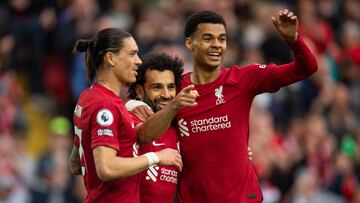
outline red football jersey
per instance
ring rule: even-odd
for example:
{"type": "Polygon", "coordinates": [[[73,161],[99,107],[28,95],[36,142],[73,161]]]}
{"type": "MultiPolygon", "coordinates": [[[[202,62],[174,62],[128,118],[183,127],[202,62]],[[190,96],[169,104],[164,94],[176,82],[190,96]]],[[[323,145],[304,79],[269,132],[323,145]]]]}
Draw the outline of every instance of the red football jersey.
{"type": "MultiPolygon", "coordinates": [[[[151,167],[147,170],[142,172],[140,175],[140,203],[173,203],[175,198],[176,189],[178,172],[174,166],[160,166],[156,165],[151,167]]],[[[148,152],[156,152],[161,150],[167,148],[177,149],[177,135],[176,131],[174,127],[170,126],[166,132],[160,137],[156,141],[140,146],[140,154],[144,154],[148,152]]]]}
{"type": "Polygon", "coordinates": [[[75,133],[74,142],[79,148],[82,172],[87,193],[86,202],[139,202],[139,176],[137,175],[131,177],[104,182],[98,178],[95,167],[93,153],[93,149],[98,146],[103,146],[110,147],[117,150],[117,156],[122,157],[132,157],[137,156],[138,147],[137,142],[137,136],[133,120],[131,116],[125,108],[122,100],[111,91],[99,84],[96,83],[81,94],[75,109],[73,118],[74,122],[75,133]]]}
{"type": "MultiPolygon", "coordinates": [[[[194,87],[199,93],[197,100],[198,106],[186,108],[178,113],[177,117],[180,148],[184,167],[179,176],[178,203],[196,203],[203,202],[226,203],[230,202],[235,203],[262,202],[262,195],[258,180],[249,160],[247,151],[249,135],[249,114],[254,97],[259,93],[277,91],[280,87],[290,84],[308,77],[317,70],[316,60],[300,38],[297,43],[290,44],[295,56],[295,62],[279,66],[273,64],[269,65],[256,64],[242,67],[234,66],[227,68],[221,68],[221,74],[214,82],[207,84],[198,84],[194,87]]],[[[192,84],[190,78],[191,73],[186,73],[183,78],[180,89],[192,84]]]]}

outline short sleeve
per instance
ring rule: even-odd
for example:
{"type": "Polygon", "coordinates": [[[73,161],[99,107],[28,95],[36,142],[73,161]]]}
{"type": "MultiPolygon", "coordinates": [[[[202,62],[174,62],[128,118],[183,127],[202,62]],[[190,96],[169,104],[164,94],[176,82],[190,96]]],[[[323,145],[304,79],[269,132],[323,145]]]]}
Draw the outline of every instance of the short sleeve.
{"type": "Polygon", "coordinates": [[[119,121],[121,116],[119,111],[114,104],[104,104],[96,108],[91,118],[91,138],[92,136],[91,143],[91,148],[93,149],[99,146],[104,146],[112,148],[118,151],[119,149],[118,135],[119,121]]]}

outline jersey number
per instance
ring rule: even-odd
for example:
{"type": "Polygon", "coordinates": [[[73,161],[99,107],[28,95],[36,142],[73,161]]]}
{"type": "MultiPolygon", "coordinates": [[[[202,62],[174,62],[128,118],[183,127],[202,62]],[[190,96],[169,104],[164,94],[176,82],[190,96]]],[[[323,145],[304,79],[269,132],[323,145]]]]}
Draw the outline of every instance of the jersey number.
{"type": "MultiPolygon", "coordinates": [[[[84,153],[82,145],[82,130],[76,126],[74,126],[74,131],[79,140],[79,149],[80,161],[81,159],[82,161],[84,157],[84,161],[85,164],[85,160],[84,153]]],[[[86,167],[86,163],[85,166],[81,166],[81,172],[84,177],[86,171],[86,169],[85,171],[86,167]]]]}

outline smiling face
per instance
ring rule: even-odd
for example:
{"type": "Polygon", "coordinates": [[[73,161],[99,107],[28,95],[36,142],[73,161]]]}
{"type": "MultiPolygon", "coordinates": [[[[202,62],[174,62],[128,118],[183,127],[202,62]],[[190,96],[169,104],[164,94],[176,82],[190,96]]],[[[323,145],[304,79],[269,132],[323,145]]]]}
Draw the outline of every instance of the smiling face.
{"type": "Polygon", "coordinates": [[[145,81],[144,86],[137,85],[137,94],[140,99],[146,103],[156,112],[162,109],[174,98],[176,94],[176,90],[174,73],[169,70],[160,71],[156,70],[152,70],[148,69],[145,74],[145,81]]]}
{"type": "Polygon", "coordinates": [[[132,83],[136,81],[136,77],[138,66],[141,65],[142,61],[140,59],[138,55],[138,47],[133,37],[128,37],[123,39],[123,46],[119,52],[118,53],[114,53],[115,57],[114,58],[114,72],[115,76],[120,82],[125,83],[132,83]]]}
{"type": "Polygon", "coordinates": [[[227,47],[226,43],[227,41],[226,36],[226,32],[225,28],[223,24],[206,23],[202,23],[197,25],[197,29],[195,33],[190,37],[186,38],[186,47],[192,52],[193,62],[194,68],[199,68],[207,70],[211,70],[215,69],[219,66],[222,61],[227,47]]]}

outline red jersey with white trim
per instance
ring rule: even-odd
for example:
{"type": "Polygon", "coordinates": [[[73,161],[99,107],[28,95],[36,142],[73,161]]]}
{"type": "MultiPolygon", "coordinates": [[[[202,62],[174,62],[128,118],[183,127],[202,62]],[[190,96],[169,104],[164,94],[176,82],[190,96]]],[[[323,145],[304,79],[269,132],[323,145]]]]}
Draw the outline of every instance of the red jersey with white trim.
{"type": "MultiPolygon", "coordinates": [[[[156,165],[151,167],[147,170],[142,172],[140,175],[140,203],[173,203],[175,198],[176,189],[178,172],[174,166],[160,166],[156,165]]],[[[177,150],[177,142],[178,142],[176,129],[174,127],[170,126],[164,134],[155,141],[144,145],[140,147],[140,154],[144,154],[148,152],[156,152],[166,148],[171,148],[177,150]]]]}
{"type": "Polygon", "coordinates": [[[97,175],[94,162],[93,151],[94,147],[103,146],[110,147],[116,150],[119,157],[132,157],[137,156],[138,147],[137,142],[137,136],[133,120],[131,116],[125,108],[122,100],[115,94],[100,84],[95,83],[81,94],[75,109],[73,118],[75,131],[74,143],[79,149],[82,172],[87,193],[86,202],[139,202],[139,176],[137,175],[131,177],[104,182],[99,179],[97,175]]]}
{"type": "MultiPolygon", "coordinates": [[[[249,160],[247,150],[249,135],[249,114],[254,97],[258,94],[265,92],[275,92],[281,87],[307,78],[317,70],[316,60],[300,37],[296,43],[290,44],[295,56],[295,62],[278,66],[274,64],[266,65],[255,64],[243,67],[235,66],[228,68],[220,68],[221,73],[214,82],[207,84],[196,84],[195,88],[199,93],[197,100],[198,106],[182,109],[177,115],[180,150],[183,162],[183,169],[179,176],[178,197],[178,203],[197,203],[201,202],[214,203],[237,203],[262,202],[262,193],[254,170],[249,160]]],[[[192,84],[190,79],[191,73],[186,73],[184,77],[180,89],[192,84]]]]}

